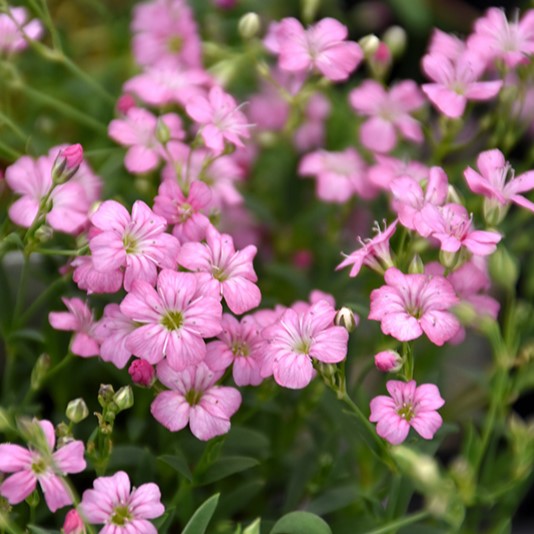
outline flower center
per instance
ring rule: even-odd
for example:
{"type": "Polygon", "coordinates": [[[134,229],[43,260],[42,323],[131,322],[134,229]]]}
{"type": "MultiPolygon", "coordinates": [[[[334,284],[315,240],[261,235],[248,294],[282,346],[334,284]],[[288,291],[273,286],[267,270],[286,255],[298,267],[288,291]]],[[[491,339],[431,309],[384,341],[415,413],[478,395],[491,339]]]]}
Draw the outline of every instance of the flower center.
{"type": "Polygon", "coordinates": [[[183,324],[183,314],[179,311],[168,311],[161,320],[161,323],[167,330],[172,331],[177,330],[181,328],[183,324]]]}
{"type": "Polygon", "coordinates": [[[228,276],[224,269],[216,265],[212,265],[212,274],[215,279],[221,282],[223,282],[228,279],[228,276]]]}
{"type": "Polygon", "coordinates": [[[132,518],[132,516],[129,511],[128,506],[121,505],[114,508],[112,517],[111,518],[111,523],[118,526],[123,526],[127,524],[132,518]]]}
{"type": "Polygon", "coordinates": [[[250,352],[249,346],[243,341],[236,341],[232,346],[232,352],[234,356],[239,357],[245,357],[249,356],[250,352]]]}
{"type": "Polygon", "coordinates": [[[46,465],[45,463],[41,458],[33,463],[32,464],[31,468],[33,472],[37,475],[43,474],[46,470],[46,465]]]}
{"type": "Polygon", "coordinates": [[[311,340],[304,339],[300,339],[294,346],[294,351],[300,353],[308,355],[311,348],[311,340]]]}
{"type": "Polygon", "coordinates": [[[136,254],[137,252],[137,245],[138,247],[137,239],[127,232],[123,237],[123,243],[125,250],[127,254],[136,254]]]}
{"type": "Polygon", "coordinates": [[[401,407],[397,409],[397,414],[402,418],[409,422],[414,416],[414,412],[413,407],[411,404],[407,403],[403,403],[401,407]]]}
{"type": "Polygon", "coordinates": [[[200,401],[202,397],[202,391],[190,390],[185,394],[185,399],[187,403],[191,406],[193,406],[197,405],[200,401]]]}
{"type": "Polygon", "coordinates": [[[180,36],[176,35],[168,39],[167,43],[168,49],[169,52],[174,53],[178,53],[182,50],[183,44],[183,40],[180,36]]]}

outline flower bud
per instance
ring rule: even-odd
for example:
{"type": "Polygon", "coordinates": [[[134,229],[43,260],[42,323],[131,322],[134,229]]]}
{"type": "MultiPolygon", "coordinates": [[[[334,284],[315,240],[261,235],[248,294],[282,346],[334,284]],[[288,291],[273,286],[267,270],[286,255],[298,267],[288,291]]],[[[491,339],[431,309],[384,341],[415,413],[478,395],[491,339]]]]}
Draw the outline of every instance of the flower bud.
{"type": "Polygon", "coordinates": [[[316,18],[316,14],[318,9],[320,5],[320,0],[301,0],[301,10],[302,18],[306,23],[310,23],[316,18]]]}
{"type": "Polygon", "coordinates": [[[342,307],[336,314],[334,320],[335,325],[344,327],[350,334],[355,329],[359,322],[359,317],[353,313],[350,309],[346,307],[342,307]]]}
{"type": "Polygon", "coordinates": [[[423,274],[424,272],[424,265],[420,257],[417,253],[412,259],[408,268],[408,269],[409,274],[423,274]]]}
{"type": "Polygon", "coordinates": [[[505,247],[501,245],[497,249],[489,258],[489,270],[492,278],[496,283],[505,288],[514,289],[519,276],[519,269],[516,260],[510,255],[505,247]]]}
{"type": "Polygon", "coordinates": [[[387,45],[392,54],[396,58],[401,57],[406,48],[407,37],[406,32],[402,27],[398,26],[392,26],[385,31],[384,35],[383,33],[382,39],[387,45]]]}
{"type": "Polygon", "coordinates": [[[100,405],[104,408],[113,400],[114,392],[113,386],[104,384],[101,384],[98,394],[98,401],[100,405]]]}
{"type": "Polygon", "coordinates": [[[366,58],[370,58],[374,56],[380,44],[380,40],[376,35],[372,34],[368,34],[360,39],[358,43],[362,49],[366,58]]]}
{"type": "Polygon", "coordinates": [[[36,418],[31,419],[27,417],[20,417],[17,421],[17,426],[20,433],[24,440],[31,446],[39,451],[48,451],[49,448],[47,440],[43,430],[36,418]]]}
{"type": "Polygon", "coordinates": [[[237,0],[214,0],[215,5],[219,8],[224,9],[230,9],[236,6],[237,0]]]}
{"type": "Polygon", "coordinates": [[[171,135],[169,128],[165,123],[160,117],[157,121],[156,130],[155,134],[156,138],[160,143],[164,145],[170,141],[171,135]]]}
{"type": "Polygon", "coordinates": [[[28,495],[25,500],[28,505],[32,508],[33,508],[37,507],[40,501],[40,497],[38,492],[35,490],[28,495]]]}
{"type": "Polygon", "coordinates": [[[238,31],[240,36],[245,40],[249,40],[255,37],[258,33],[260,29],[260,19],[257,13],[249,12],[241,17],[238,23],[238,31]]]}
{"type": "Polygon", "coordinates": [[[51,364],[51,359],[49,355],[44,353],[39,356],[32,370],[31,375],[30,381],[31,389],[35,391],[41,387],[42,383],[46,376],[51,364]]]}
{"type": "Polygon", "coordinates": [[[59,151],[58,155],[57,155],[52,168],[52,180],[55,185],[63,184],[64,183],[74,176],[83,161],[83,147],[79,144],[73,144],[59,151]]]}
{"type": "Polygon", "coordinates": [[[438,488],[441,484],[442,480],[437,463],[432,457],[413,450],[402,445],[391,448],[391,454],[398,465],[401,471],[414,480],[419,488],[432,489],[438,488]]]}
{"type": "Polygon", "coordinates": [[[130,109],[136,107],[136,102],[133,96],[129,94],[125,94],[120,96],[117,102],[116,107],[120,114],[126,115],[130,109]]]}
{"type": "Polygon", "coordinates": [[[153,366],[145,360],[141,359],[135,359],[130,366],[128,370],[133,382],[138,385],[144,387],[150,387],[153,385],[155,377],[155,372],[153,366]]]}
{"type": "Polygon", "coordinates": [[[69,402],[66,409],[66,415],[68,419],[74,423],[78,423],[82,421],[89,415],[89,411],[87,406],[85,402],[82,398],[78,398],[69,402]]]}
{"type": "Polygon", "coordinates": [[[395,351],[391,350],[387,350],[377,353],[374,357],[375,365],[378,370],[382,372],[399,372],[403,365],[403,360],[399,353],[395,351]]]}
{"type": "Polygon", "coordinates": [[[76,509],[71,509],[66,515],[62,530],[63,534],[85,534],[86,530],[83,521],[80,516],[76,509]]]}
{"type": "Polygon", "coordinates": [[[113,398],[114,403],[116,404],[120,411],[128,409],[132,407],[134,403],[134,399],[133,392],[131,386],[123,386],[116,393],[113,398]]]}
{"type": "Polygon", "coordinates": [[[452,270],[457,265],[459,258],[459,252],[451,252],[440,250],[439,256],[439,260],[442,265],[446,268],[452,270]]]}

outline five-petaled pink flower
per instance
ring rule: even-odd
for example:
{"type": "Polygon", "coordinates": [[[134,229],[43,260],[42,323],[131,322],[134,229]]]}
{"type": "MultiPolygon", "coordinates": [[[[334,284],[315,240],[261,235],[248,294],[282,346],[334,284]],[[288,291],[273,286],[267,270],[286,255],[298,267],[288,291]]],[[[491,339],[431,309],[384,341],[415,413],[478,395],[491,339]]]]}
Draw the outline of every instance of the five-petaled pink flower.
{"type": "Polygon", "coordinates": [[[43,28],[42,22],[36,19],[28,20],[28,11],[22,7],[10,7],[6,5],[7,13],[0,13],[0,53],[4,53],[9,54],[19,52],[26,48],[28,44],[22,33],[20,27],[29,40],[37,40],[42,36],[43,28]]]}
{"type": "Polygon", "coordinates": [[[185,428],[188,424],[194,436],[201,440],[206,441],[216,436],[227,433],[230,429],[230,418],[238,409],[241,403],[241,395],[236,388],[214,385],[223,376],[223,371],[218,372],[210,370],[204,362],[186,368],[179,372],[171,368],[165,360],[157,365],[157,375],[160,381],[171,390],[161,392],[152,403],[151,412],[155,419],[172,432],[185,428]]]}
{"type": "Polygon", "coordinates": [[[422,274],[405,274],[393,267],[386,271],[385,276],[386,285],[372,291],[371,295],[369,319],[380,321],[383,334],[391,335],[400,341],[409,341],[420,337],[424,332],[433,343],[440,346],[453,337],[460,328],[460,324],[456,317],[448,310],[459,301],[451,284],[444,278],[440,276],[430,276],[422,274]]]}
{"type": "Polygon", "coordinates": [[[53,424],[48,420],[34,421],[35,425],[39,425],[42,435],[42,439],[37,438],[35,444],[29,449],[13,444],[0,444],[0,472],[12,474],[3,480],[0,486],[0,495],[8,500],[10,504],[19,504],[34,491],[38,482],[42,489],[48,508],[53,512],[74,502],[67,484],[62,478],[67,473],[78,473],[84,470],[86,466],[84,458],[84,443],[78,440],[72,441],[53,452],[56,439],[53,424]]]}
{"type": "Polygon", "coordinates": [[[391,396],[378,396],[371,400],[370,406],[371,410],[370,421],[378,423],[376,429],[378,435],[393,445],[397,445],[405,441],[411,426],[422,437],[427,440],[432,439],[442,424],[442,419],[437,410],[443,406],[445,402],[442,398],[437,387],[433,384],[423,384],[417,387],[416,382],[412,380],[406,383],[401,381],[391,380],[386,385],[388,391],[391,396]]]}
{"type": "Polygon", "coordinates": [[[79,509],[81,515],[87,523],[106,525],[100,530],[100,534],[157,534],[157,530],[149,520],[161,516],[165,511],[164,505],[160,502],[161,494],[157,485],[153,483],[146,483],[132,490],[128,474],[120,470],[112,476],[97,478],[93,484],[93,489],[84,490],[79,509]]]}

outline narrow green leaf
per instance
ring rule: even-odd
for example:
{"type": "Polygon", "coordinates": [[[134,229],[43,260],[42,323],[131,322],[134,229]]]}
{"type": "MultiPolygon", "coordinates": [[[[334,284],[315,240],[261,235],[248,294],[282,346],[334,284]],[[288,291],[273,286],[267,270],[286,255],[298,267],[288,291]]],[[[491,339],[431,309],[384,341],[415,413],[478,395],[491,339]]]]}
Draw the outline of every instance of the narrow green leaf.
{"type": "Polygon", "coordinates": [[[215,510],[217,506],[220,494],[215,494],[204,502],[195,512],[187,524],[181,534],[204,534],[215,510]]]}
{"type": "Polygon", "coordinates": [[[13,332],[9,336],[9,341],[20,340],[27,340],[34,341],[40,343],[44,343],[45,339],[43,335],[40,331],[30,328],[22,328],[24,329],[19,329],[13,332]]]}
{"type": "Polygon", "coordinates": [[[59,534],[59,530],[52,530],[44,529],[34,525],[29,524],[28,527],[30,531],[34,534],[59,534]]]}
{"type": "Polygon", "coordinates": [[[332,534],[332,531],[326,522],[318,516],[309,512],[301,511],[294,511],[285,515],[277,521],[270,533],[271,534],[332,534]]]}
{"type": "Polygon", "coordinates": [[[258,460],[254,458],[242,456],[226,456],[218,459],[206,469],[206,471],[199,475],[196,481],[197,485],[202,485],[209,484],[227,477],[234,474],[251,468],[259,464],[258,460]]]}
{"type": "Polygon", "coordinates": [[[158,457],[158,461],[159,460],[165,463],[174,469],[183,476],[190,482],[193,480],[193,476],[189,467],[186,459],[181,450],[177,450],[174,455],[163,455],[158,457]]]}
{"type": "Polygon", "coordinates": [[[261,518],[257,518],[256,520],[243,530],[243,534],[260,534],[261,530],[261,518]]]}

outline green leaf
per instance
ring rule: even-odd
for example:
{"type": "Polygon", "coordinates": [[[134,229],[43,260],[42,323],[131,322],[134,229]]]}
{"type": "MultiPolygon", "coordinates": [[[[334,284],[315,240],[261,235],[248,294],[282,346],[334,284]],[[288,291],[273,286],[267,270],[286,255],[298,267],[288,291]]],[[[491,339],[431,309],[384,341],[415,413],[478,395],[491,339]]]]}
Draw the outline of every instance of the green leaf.
{"type": "Polygon", "coordinates": [[[28,527],[32,533],[37,534],[59,534],[59,530],[52,530],[44,529],[34,525],[29,524],[28,527]]]}
{"type": "Polygon", "coordinates": [[[242,534],[260,534],[261,530],[261,518],[258,518],[246,528],[244,529],[242,534]]]}
{"type": "Polygon", "coordinates": [[[242,456],[226,456],[218,459],[206,469],[203,473],[199,475],[196,481],[197,485],[202,485],[209,484],[222,479],[239,472],[252,468],[260,463],[254,458],[242,456]]]}
{"type": "Polygon", "coordinates": [[[174,469],[180,474],[186,478],[190,483],[193,479],[193,476],[187,463],[187,461],[181,450],[177,450],[174,455],[163,455],[158,457],[157,459],[165,463],[174,469]]]}
{"type": "Polygon", "coordinates": [[[187,524],[181,534],[204,534],[215,510],[217,506],[220,494],[215,494],[204,502],[195,512],[187,524]]]}
{"type": "Polygon", "coordinates": [[[276,522],[270,534],[332,534],[332,531],[326,522],[318,516],[309,512],[301,511],[294,511],[285,515],[276,522]]]}
{"type": "Polygon", "coordinates": [[[30,328],[22,328],[24,329],[19,329],[13,332],[9,336],[9,340],[12,341],[20,339],[23,340],[29,340],[34,341],[40,343],[45,343],[45,339],[43,335],[40,331],[30,328]]]}
{"type": "Polygon", "coordinates": [[[346,485],[328,490],[320,496],[310,502],[307,506],[307,511],[314,513],[323,515],[343,508],[353,503],[357,500],[363,498],[358,484],[348,484],[346,485]]]}

